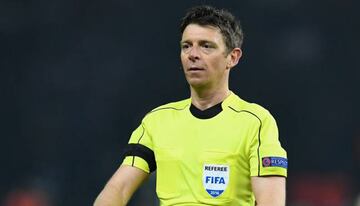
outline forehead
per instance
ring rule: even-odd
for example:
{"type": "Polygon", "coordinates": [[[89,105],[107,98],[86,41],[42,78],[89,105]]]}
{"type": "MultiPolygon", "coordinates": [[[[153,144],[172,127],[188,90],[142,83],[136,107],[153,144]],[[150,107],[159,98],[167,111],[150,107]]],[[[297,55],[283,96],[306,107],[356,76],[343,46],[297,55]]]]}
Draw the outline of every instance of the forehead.
{"type": "Polygon", "coordinates": [[[223,37],[221,33],[219,28],[213,26],[207,25],[204,26],[196,24],[189,24],[185,29],[183,32],[182,37],[182,42],[186,42],[191,41],[189,42],[198,41],[209,41],[220,44],[223,43],[223,37]]]}

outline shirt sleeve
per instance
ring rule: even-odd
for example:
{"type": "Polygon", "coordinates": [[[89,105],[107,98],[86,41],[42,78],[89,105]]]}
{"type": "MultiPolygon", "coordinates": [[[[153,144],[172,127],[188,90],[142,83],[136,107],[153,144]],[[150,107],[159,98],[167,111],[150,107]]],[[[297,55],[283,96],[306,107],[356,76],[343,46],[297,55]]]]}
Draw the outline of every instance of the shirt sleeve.
{"type": "Polygon", "coordinates": [[[136,167],[148,173],[150,173],[156,170],[156,165],[151,136],[144,123],[142,122],[138,128],[134,130],[127,145],[125,149],[124,155],[124,159],[122,165],[126,165],[136,167]]]}
{"type": "Polygon", "coordinates": [[[254,136],[251,142],[250,151],[250,170],[251,176],[267,176],[274,175],[287,177],[287,167],[288,163],[287,158],[287,153],[282,147],[278,137],[278,130],[277,125],[275,119],[268,112],[264,119],[259,119],[259,123],[258,127],[255,127],[256,131],[254,136]]]}

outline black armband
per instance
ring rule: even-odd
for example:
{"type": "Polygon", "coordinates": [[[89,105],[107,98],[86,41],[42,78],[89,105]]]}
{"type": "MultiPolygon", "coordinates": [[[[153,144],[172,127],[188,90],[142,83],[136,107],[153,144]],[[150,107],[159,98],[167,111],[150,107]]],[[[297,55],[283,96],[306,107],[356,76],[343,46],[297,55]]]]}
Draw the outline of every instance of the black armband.
{"type": "Polygon", "coordinates": [[[154,152],[149,148],[141,144],[137,144],[131,143],[126,146],[123,156],[125,157],[128,156],[136,156],[140,157],[145,160],[148,164],[151,173],[152,172],[156,170],[156,164],[154,152]]]}

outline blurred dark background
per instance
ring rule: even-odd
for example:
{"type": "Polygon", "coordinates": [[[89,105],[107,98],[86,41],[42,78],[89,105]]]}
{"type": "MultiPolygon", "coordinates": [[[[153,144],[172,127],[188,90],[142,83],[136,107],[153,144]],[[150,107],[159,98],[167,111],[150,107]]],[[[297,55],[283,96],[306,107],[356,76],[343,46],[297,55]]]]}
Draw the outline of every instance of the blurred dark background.
{"type": "MultiPolygon", "coordinates": [[[[0,155],[1,164],[0,177],[0,204],[4,206],[60,206],[91,205],[103,186],[120,164],[122,151],[131,133],[138,125],[145,114],[156,106],[189,97],[188,87],[180,67],[179,52],[179,23],[187,8],[201,3],[229,9],[240,19],[246,36],[243,47],[243,56],[240,63],[231,73],[231,89],[245,100],[258,103],[270,110],[278,122],[281,142],[288,152],[289,161],[288,194],[288,206],[335,206],[360,205],[356,199],[360,193],[360,120],[359,70],[360,26],[359,1],[349,0],[310,1],[304,0],[198,1],[147,1],[39,0],[35,1],[13,0],[0,0],[0,155]]],[[[156,205],[154,186],[154,175],[135,196],[129,205],[156,205]]]]}

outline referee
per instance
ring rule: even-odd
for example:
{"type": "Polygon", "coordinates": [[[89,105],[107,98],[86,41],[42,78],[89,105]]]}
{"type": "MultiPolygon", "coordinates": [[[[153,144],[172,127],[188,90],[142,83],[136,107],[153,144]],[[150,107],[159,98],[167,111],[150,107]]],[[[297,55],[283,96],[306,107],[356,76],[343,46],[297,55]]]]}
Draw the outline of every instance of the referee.
{"type": "Polygon", "coordinates": [[[160,205],[167,206],[173,205],[190,206],[205,205],[230,206],[285,206],[285,185],[287,173],[287,156],[278,139],[278,132],[276,123],[270,112],[258,105],[244,101],[230,90],[228,84],[230,71],[238,62],[242,55],[241,45],[243,40],[243,34],[239,23],[230,12],[207,6],[199,6],[189,9],[182,21],[180,26],[182,37],[180,42],[181,50],[181,60],[186,79],[190,88],[190,98],[184,100],[163,105],[153,110],[146,115],[139,126],[132,134],[126,149],[123,163],[108,182],[95,201],[94,206],[117,206],[126,205],[132,195],[148,176],[152,172],[156,170],[156,191],[160,201],[160,205]]]}

